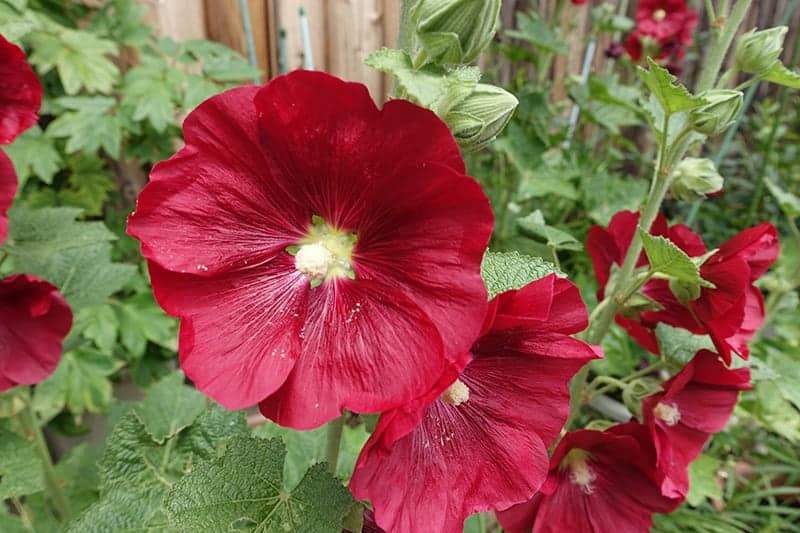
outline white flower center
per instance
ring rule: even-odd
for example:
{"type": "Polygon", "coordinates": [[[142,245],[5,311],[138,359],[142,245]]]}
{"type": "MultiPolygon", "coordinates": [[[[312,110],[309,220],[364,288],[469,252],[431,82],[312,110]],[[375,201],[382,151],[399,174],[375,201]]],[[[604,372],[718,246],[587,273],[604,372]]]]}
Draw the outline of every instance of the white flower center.
{"type": "Polygon", "coordinates": [[[677,406],[659,402],[654,409],[655,416],[662,420],[669,426],[674,426],[680,421],[681,415],[677,406]]]}
{"type": "Polygon", "coordinates": [[[441,395],[441,400],[453,406],[458,406],[468,401],[470,393],[469,388],[460,380],[458,379],[450,385],[441,395]]]}
{"type": "Polygon", "coordinates": [[[323,243],[311,243],[300,246],[295,256],[295,265],[296,269],[310,278],[320,280],[324,278],[336,261],[334,254],[323,243]]]}
{"type": "Polygon", "coordinates": [[[658,9],[653,12],[652,17],[654,20],[659,22],[665,19],[667,14],[665,10],[663,9],[658,9]]]}
{"type": "Polygon", "coordinates": [[[594,493],[594,486],[592,485],[596,478],[596,474],[589,464],[588,459],[590,457],[588,452],[576,448],[567,453],[561,463],[561,468],[565,468],[569,470],[569,479],[571,483],[580,487],[586,495],[594,493]]]}

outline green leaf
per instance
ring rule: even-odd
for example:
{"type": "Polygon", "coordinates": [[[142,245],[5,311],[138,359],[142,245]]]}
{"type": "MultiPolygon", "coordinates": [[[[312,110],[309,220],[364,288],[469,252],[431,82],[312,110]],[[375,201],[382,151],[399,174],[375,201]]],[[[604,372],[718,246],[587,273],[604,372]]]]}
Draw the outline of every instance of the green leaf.
{"type": "Polygon", "coordinates": [[[700,276],[699,267],[686,253],[668,239],[662,236],[654,236],[645,231],[640,227],[638,231],[643,243],[644,249],[650,264],[650,269],[654,272],[684,283],[700,286],[712,286],[700,276]]]}
{"type": "Polygon", "coordinates": [[[525,217],[517,220],[518,225],[524,230],[529,233],[544,239],[547,245],[552,248],[558,250],[570,250],[577,251],[583,248],[582,244],[577,239],[567,232],[546,224],[544,217],[540,210],[537,210],[525,217]]]}
{"type": "Polygon", "coordinates": [[[763,77],[764,80],[794,89],[800,89],[800,72],[790,69],[783,65],[780,61],[776,61],[763,77]]]}
{"type": "Polygon", "coordinates": [[[130,105],[133,109],[132,119],[136,121],[148,120],[156,131],[160,132],[165,130],[167,126],[176,123],[176,109],[173,102],[175,98],[174,89],[182,84],[183,78],[179,71],[169,68],[164,60],[158,59],[146,58],[143,62],[126,73],[123,90],[123,104],[130,105]]]}
{"type": "Polygon", "coordinates": [[[790,218],[792,218],[800,216],[800,198],[793,194],[784,190],[774,182],[768,178],[764,178],[765,184],[770,192],[777,201],[782,211],[790,218]]]}
{"type": "Polygon", "coordinates": [[[800,359],[794,354],[776,350],[771,350],[766,362],[775,373],[777,377],[772,381],[785,399],[793,404],[796,408],[800,410],[800,359]]]}
{"type": "Polygon", "coordinates": [[[706,499],[717,500],[722,500],[722,488],[717,478],[717,473],[721,465],[720,461],[716,458],[706,454],[702,454],[694,461],[689,465],[689,491],[686,497],[688,504],[693,507],[697,507],[706,501],[706,499]]]}
{"type": "Polygon", "coordinates": [[[671,326],[664,323],[658,323],[655,329],[656,335],[661,353],[663,357],[681,367],[690,361],[699,350],[703,349],[714,350],[713,343],[708,335],[696,335],[684,329],[671,326]]]}
{"type": "Polygon", "coordinates": [[[62,161],[52,139],[44,135],[40,127],[36,125],[15,139],[12,144],[4,148],[14,164],[19,182],[19,188],[22,189],[29,178],[33,175],[46,184],[51,184],[54,176],[60,168],[62,161]]]}
{"type": "Polygon", "coordinates": [[[176,372],[164,378],[150,389],[146,398],[140,406],[136,407],[135,411],[145,426],[150,436],[156,443],[161,444],[167,439],[173,437],[181,431],[192,424],[205,409],[205,397],[197,390],[184,384],[184,375],[180,372],[176,372]]]}
{"type": "Polygon", "coordinates": [[[516,26],[517,30],[511,29],[505,30],[503,33],[508,37],[521,40],[527,42],[544,51],[554,54],[566,54],[569,50],[566,42],[555,32],[551,28],[547,23],[539,14],[534,11],[525,12],[523,11],[518,11],[516,17],[517,22],[516,26]]]}
{"type": "Polygon", "coordinates": [[[167,315],[163,311],[155,302],[149,293],[142,293],[117,303],[114,308],[120,325],[120,333],[121,343],[133,357],[139,358],[144,354],[147,342],[149,341],[175,351],[177,335],[176,328],[177,324],[175,320],[167,315]]]}
{"type": "Polygon", "coordinates": [[[52,23],[48,31],[40,31],[32,32],[29,38],[33,51],[29,58],[30,62],[38,68],[42,75],[55,68],[57,70],[66,94],[71,95],[77,94],[82,88],[91,93],[109,93],[120,72],[107,55],[116,55],[117,47],[112,41],[106,40],[86,31],[74,30],[52,23]]]}
{"type": "Polygon", "coordinates": [[[509,252],[498,252],[486,251],[481,267],[481,274],[487,288],[489,299],[493,298],[499,294],[514,289],[519,289],[533,281],[554,273],[559,273],[555,266],[538,257],[534,257],[523,255],[515,251],[509,252]]]}
{"type": "Polygon", "coordinates": [[[367,56],[365,62],[368,66],[392,75],[396,78],[399,91],[402,96],[421,106],[431,110],[442,118],[450,109],[465,99],[474,89],[480,78],[480,70],[474,67],[460,67],[446,70],[433,65],[427,65],[419,69],[414,69],[410,58],[405,51],[383,48],[367,56]]]}
{"type": "MultiPolygon", "coordinates": [[[[309,431],[297,431],[279,426],[268,421],[254,429],[254,435],[264,438],[278,437],[283,440],[287,448],[287,456],[284,464],[283,477],[285,486],[290,489],[294,488],[300,481],[307,470],[314,464],[325,461],[327,428],[322,427],[309,431]]],[[[352,474],[358,456],[369,436],[364,423],[354,427],[346,424],[343,429],[336,475],[343,480],[348,480],[352,474]]]]}
{"type": "Polygon", "coordinates": [[[638,68],[639,76],[657,100],[665,113],[670,114],[686,111],[699,107],[707,103],[704,98],[692,95],[683,85],[677,82],[677,78],[664,68],[648,57],[648,69],[638,68]]]}
{"type": "Polygon", "coordinates": [[[112,263],[110,241],[117,238],[101,222],[76,222],[81,210],[70,208],[47,208],[35,210],[17,207],[9,211],[10,225],[10,235],[5,247],[8,252],[15,271],[31,273],[49,281],[59,288],[75,311],[83,307],[105,303],[108,296],[122,288],[134,273],[136,267],[132,265],[112,263]]]}
{"type": "Polygon", "coordinates": [[[106,169],[102,160],[93,156],[80,155],[71,159],[70,164],[71,173],[68,182],[68,188],[60,190],[58,194],[61,201],[65,205],[81,208],[87,216],[97,216],[102,214],[103,207],[111,192],[116,189],[116,185],[106,169]]]}
{"type": "Polygon", "coordinates": [[[55,372],[35,389],[33,404],[35,409],[43,419],[48,420],[66,408],[75,415],[79,416],[86,412],[96,413],[106,411],[112,401],[112,387],[109,377],[122,365],[109,354],[105,354],[89,349],[81,348],[64,353],[55,372]]]}
{"type": "Polygon", "coordinates": [[[607,226],[612,216],[616,213],[623,210],[637,210],[641,204],[642,200],[647,192],[647,182],[620,176],[606,172],[600,172],[595,174],[585,174],[581,180],[580,187],[583,203],[589,211],[589,216],[597,223],[603,226],[607,226]]]}
{"type": "Polygon", "coordinates": [[[259,531],[290,531],[314,533],[340,533],[344,519],[354,502],[346,488],[326,471],[326,465],[321,463],[311,467],[295,489],[288,491],[283,484],[283,471],[286,449],[280,439],[265,440],[249,437],[239,437],[229,444],[223,457],[200,465],[173,486],[165,498],[165,505],[170,523],[188,530],[201,531],[225,531],[235,524],[259,531]]]}
{"type": "Polygon", "coordinates": [[[75,97],[58,99],[56,103],[68,110],[61,113],[47,128],[46,135],[53,138],[67,138],[65,152],[70,153],[81,152],[94,155],[101,148],[115,159],[119,157],[122,134],[122,120],[118,112],[114,110],[115,102],[112,98],[102,97],[75,97]]]}
{"type": "Polygon", "coordinates": [[[107,354],[111,354],[116,344],[119,330],[119,323],[112,307],[108,304],[82,308],[76,313],[73,328],[73,334],[81,333],[85,338],[93,341],[100,351],[107,354]]]}
{"type": "Polygon", "coordinates": [[[21,436],[5,428],[0,427],[0,502],[7,498],[33,494],[43,489],[43,476],[41,462],[36,452],[34,443],[27,440],[21,436]]]}

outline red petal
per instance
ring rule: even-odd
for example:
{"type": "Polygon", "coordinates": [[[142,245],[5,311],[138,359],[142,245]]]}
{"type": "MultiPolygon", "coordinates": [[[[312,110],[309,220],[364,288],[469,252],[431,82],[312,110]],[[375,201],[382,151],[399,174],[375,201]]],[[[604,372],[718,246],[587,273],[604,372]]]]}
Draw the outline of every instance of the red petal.
{"type": "Polygon", "coordinates": [[[691,230],[688,226],[681,224],[677,224],[669,227],[668,238],[688,255],[691,257],[701,256],[707,252],[705,244],[700,236],[691,230]]]}
{"type": "Polygon", "coordinates": [[[0,144],[7,144],[13,141],[16,137],[36,123],[42,97],[42,88],[36,76],[28,64],[23,51],[0,35],[0,144]]]}
{"type": "Polygon", "coordinates": [[[754,281],[763,275],[778,257],[780,250],[777,231],[772,224],[765,222],[757,226],[746,229],[739,233],[721,246],[716,256],[721,261],[731,257],[740,257],[750,265],[750,280],[754,281]]]}
{"type": "Polygon", "coordinates": [[[17,185],[17,179],[12,162],[4,152],[0,151],[0,244],[2,244],[7,236],[8,232],[8,219],[6,214],[13,202],[16,193],[17,185]]]}
{"type": "Polygon", "coordinates": [[[61,358],[63,340],[70,331],[72,323],[72,314],[69,306],[54,286],[33,276],[27,275],[16,275],[0,280],[0,392],[13,386],[23,384],[27,385],[39,383],[52,374],[61,358]]]}

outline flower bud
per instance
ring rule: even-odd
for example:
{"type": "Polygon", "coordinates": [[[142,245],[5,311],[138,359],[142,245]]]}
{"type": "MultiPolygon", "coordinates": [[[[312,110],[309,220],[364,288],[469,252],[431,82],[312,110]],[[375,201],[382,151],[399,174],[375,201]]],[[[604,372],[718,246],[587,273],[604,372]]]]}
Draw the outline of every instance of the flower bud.
{"type": "Polygon", "coordinates": [[[445,120],[462,149],[466,151],[472,151],[480,149],[488,144],[498,136],[509,122],[518,103],[515,96],[499,87],[487,84],[478,84],[473,92],[464,100],[459,103],[445,116],[445,120]]]}
{"type": "Polygon", "coordinates": [[[418,50],[414,50],[416,68],[426,63],[451,64],[466,64],[474,61],[492,39],[497,27],[502,0],[419,0],[413,9],[411,16],[414,23],[418,50]]]}
{"type": "Polygon", "coordinates": [[[686,158],[677,165],[673,172],[673,180],[671,186],[671,193],[677,198],[687,202],[705,198],[706,195],[722,190],[724,179],[718,172],[711,160],[703,158],[686,158]]]}
{"type": "Polygon", "coordinates": [[[760,31],[752,30],[744,35],[738,40],[735,52],[735,63],[738,70],[751,74],[762,75],[772,67],[778,60],[783,48],[783,43],[788,29],[785,25],[760,31]]]}
{"type": "Polygon", "coordinates": [[[696,131],[711,136],[720,134],[734,122],[742,106],[743,98],[743,93],[735,90],[714,89],[702,92],[700,96],[706,99],[709,103],[691,112],[690,118],[696,131]]]}

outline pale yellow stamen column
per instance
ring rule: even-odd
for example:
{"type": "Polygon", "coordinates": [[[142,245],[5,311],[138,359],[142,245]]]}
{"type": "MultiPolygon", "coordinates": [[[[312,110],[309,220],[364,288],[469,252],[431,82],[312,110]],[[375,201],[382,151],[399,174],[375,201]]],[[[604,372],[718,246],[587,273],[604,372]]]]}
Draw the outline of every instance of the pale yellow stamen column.
{"type": "Polygon", "coordinates": [[[468,401],[470,393],[469,389],[462,381],[458,379],[453,383],[442,393],[441,398],[444,402],[454,406],[458,406],[468,401]]]}

